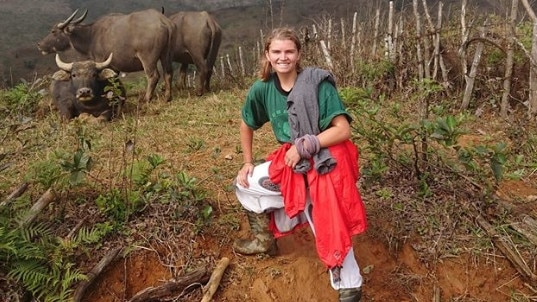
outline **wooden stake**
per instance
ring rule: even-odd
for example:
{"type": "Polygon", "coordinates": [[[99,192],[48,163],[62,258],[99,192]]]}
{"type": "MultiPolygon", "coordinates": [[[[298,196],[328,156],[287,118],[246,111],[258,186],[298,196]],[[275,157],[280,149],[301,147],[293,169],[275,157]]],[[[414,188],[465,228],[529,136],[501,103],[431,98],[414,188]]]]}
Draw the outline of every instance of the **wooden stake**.
{"type": "Polygon", "coordinates": [[[229,264],[230,260],[226,257],[223,257],[219,262],[217,265],[210,278],[209,281],[205,287],[204,290],[205,293],[201,302],[210,302],[219,285],[222,277],[225,270],[229,264]]]}

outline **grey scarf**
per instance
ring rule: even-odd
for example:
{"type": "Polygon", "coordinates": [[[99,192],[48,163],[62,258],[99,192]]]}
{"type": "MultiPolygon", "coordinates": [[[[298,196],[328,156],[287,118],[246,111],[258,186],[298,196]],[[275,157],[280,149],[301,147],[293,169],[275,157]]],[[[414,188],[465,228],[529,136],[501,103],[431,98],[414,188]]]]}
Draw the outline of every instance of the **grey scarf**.
{"type": "MultiPolygon", "coordinates": [[[[320,133],[319,122],[318,89],[319,85],[322,81],[327,80],[335,86],[335,81],[333,75],[328,71],[318,68],[309,67],[299,73],[294,86],[287,99],[288,111],[288,116],[291,133],[291,139],[293,142],[298,138],[308,134],[316,135],[320,133]]],[[[313,156],[314,167],[319,174],[325,174],[333,170],[337,163],[327,148],[321,148],[319,152],[313,156]]],[[[305,174],[311,168],[309,160],[302,158],[295,167],[295,172],[301,173],[305,174]]]]}

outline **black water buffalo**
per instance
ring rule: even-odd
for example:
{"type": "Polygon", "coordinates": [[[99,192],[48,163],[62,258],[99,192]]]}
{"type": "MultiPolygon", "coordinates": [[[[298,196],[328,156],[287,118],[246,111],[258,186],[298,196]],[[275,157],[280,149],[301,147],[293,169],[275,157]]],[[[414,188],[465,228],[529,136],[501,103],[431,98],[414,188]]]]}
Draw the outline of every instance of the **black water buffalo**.
{"type": "Polygon", "coordinates": [[[111,14],[103,16],[91,24],[80,24],[87,14],[87,10],[79,19],[73,20],[79,10],[77,10],[64,21],[54,26],[49,34],[38,43],[38,48],[44,54],[64,51],[70,47],[96,61],[104,61],[110,53],[115,53],[110,67],[117,71],[126,72],[132,72],[144,70],[148,80],[145,98],[148,102],[152,97],[160,76],[157,65],[159,59],[164,72],[165,96],[166,101],[171,101],[171,83],[173,74],[172,63],[172,46],[175,40],[176,28],[174,24],[160,12],[152,9],[132,13],[127,15],[121,14],[111,14]]]}
{"type": "Polygon", "coordinates": [[[91,60],[68,63],[64,62],[60,59],[59,54],[56,54],[56,63],[60,70],[53,74],[50,88],[53,102],[62,117],[69,120],[78,116],[83,113],[90,114],[108,121],[117,116],[123,106],[126,95],[125,90],[116,72],[108,67],[113,59],[112,53],[107,60],[103,62],[96,62],[91,60]]]}
{"type": "Polygon", "coordinates": [[[197,95],[202,95],[206,90],[210,90],[210,81],[222,38],[222,31],[220,27],[213,17],[204,11],[198,12],[191,11],[187,12],[179,12],[170,16],[170,20],[176,25],[177,31],[176,39],[174,44],[173,59],[175,61],[181,63],[179,78],[179,85],[185,86],[186,72],[189,64],[194,64],[197,69],[198,76],[197,95]]]}

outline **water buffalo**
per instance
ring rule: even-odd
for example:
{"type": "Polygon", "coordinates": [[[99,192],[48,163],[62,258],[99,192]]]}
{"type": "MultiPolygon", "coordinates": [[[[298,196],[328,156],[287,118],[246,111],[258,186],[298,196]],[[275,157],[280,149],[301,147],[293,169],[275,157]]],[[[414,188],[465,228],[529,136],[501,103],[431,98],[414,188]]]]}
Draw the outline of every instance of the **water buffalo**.
{"type": "Polygon", "coordinates": [[[168,18],[176,25],[177,31],[176,39],[174,45],[173,60],[182,64],[181,65],[179,77],[179,85],[185,86],[186,72],[189,64],[194,64],[197,69],[198,76],[197,95],[201,96],[206,90],[210,90],[210,81],[222,38],[222,31],[220,27],[213,17],[204,11],[200,12],[189,11],[187,12],[179,12],[172,15],[168,18]]]}
{"type": "Polygon", "coordinates": [[[60,59],[59,54],[56,54],[56,63],[60,70],[53,74],[50,88],[53,102],[62,117],[68,120],[78,116],[83,113],[87,113],[105,120],[109,121],[118,115],[124,103],[126,92],[116,72],[108,67],[113,59],[112,53],[105,62],[96,62],[92,60],[80,61],[69,63],[64,62],[60,59]]]}
{"type": "Polygon", "coordinates": [[[172,63],[172,45],[175,40],[176,28],[174,24],[159,11],[152,9],[135,12],[129,14],[111,14],[103,16],[93,23],[89,24],[80,24],[87,15],[87,9],[79,19],[73,20],[79,10],[77,10],[64,21],[53,26],[50,33],[38,43],[38,49],[44,54],[64,51],[70,47],[96,61],[104,61],[111,52],[115,54],[110,65],[114,70],[124,72],[132,72],[144,70],[148,80],[145,96],[145,100],[149,101],[152,97],[160,76],[157,64],[159,59],[164,73],[165,97],[166,101],[171,101],[171,83],[173,74],[172,63]]]}

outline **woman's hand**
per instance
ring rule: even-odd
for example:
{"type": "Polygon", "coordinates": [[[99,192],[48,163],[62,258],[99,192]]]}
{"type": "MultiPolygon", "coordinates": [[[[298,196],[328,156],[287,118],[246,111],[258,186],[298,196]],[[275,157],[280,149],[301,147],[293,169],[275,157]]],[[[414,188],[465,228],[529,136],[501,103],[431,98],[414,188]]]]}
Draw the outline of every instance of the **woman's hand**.
{"type": "Polygon", "coordinates": [[[240,170],[239,171],[236,179],[237,183],[238,184],[246,188],[250,187],[249,186],[248,177],[253,175],[254,168],[254,164],[250,163],[244,163],[240,170]]]}
{"type": "Polygon", "coordinates": [[[301,158],[297,150],[296,146],[292,145],[286,152],[284,160],[285,160],[285,165],[286,165],[294,169],[296,165],[297,165],[301,158]]]}

